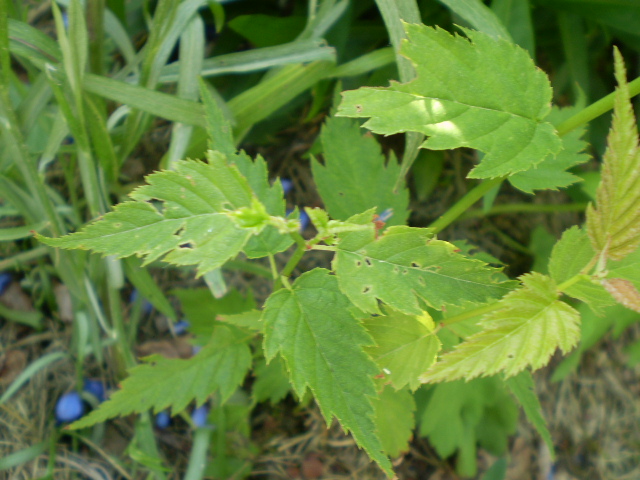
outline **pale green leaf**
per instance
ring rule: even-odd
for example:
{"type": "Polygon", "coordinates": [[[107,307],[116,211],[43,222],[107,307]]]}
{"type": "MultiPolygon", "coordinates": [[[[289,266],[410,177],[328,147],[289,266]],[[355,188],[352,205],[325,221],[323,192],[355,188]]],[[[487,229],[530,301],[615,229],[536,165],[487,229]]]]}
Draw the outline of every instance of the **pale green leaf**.
{"type": "Polygon", "coordinates": [[[323,269],[314,269],[297,278],[291,290],[281,289],[270,296],[264,307],[265,338],[264,345],[266,358],[270,361],[278,352],[284,358],[292,385],[298,397],[303,397],[307,387],[311,389],[327,422],[335,416],[346,430],[350,431],[356,441],[387,473],[391,474],[391,465],[382,452],[382,446],[375,432],[373,400],[377,395],[372,377],[379,371],[375,364],[363,351],[363,347],[372,344],[372,340],[360,322],[350,315],[347,310],[351,305],[347,297],[339,290],[336,278],[323,269]]]}
{"type": "MultiPolygon", "coordinates": [[[[586,232],[581,228],[574,226],[565,231],[554,247],[549,262],[549,272],[551,277],[557,284],[561,284],[582,272],[596,256],[586,232]]],[[[601,315],[605,308],[615,303],[611,296],[600,283],[585,276],[582,280],[563,289],[563,293],[587,303],[595,313],[601,315]]]]}
{"type": "MultiPolygon", "coordinates": [[[[420,299],[438,310],[449,304],[457,305],[464,301],[482,303],[489,299],[500,298],[510,290],[510,282],[503,282],[496,278],[499,271],[478,260],[470,259],[457,253],[453,244],[434,239],[428,230],[403,226],[395,226],[387,229],[383,235],[377,238],[372,230],[345,233],[341,235],[333,263],[342,290],[359,309],[371,313],[378,313],[378,299],[395,309],[408,314],[421,314],[420,299]]],[[[362,215],[349,221],[366,223],[362,215]]]]}
{"type": "Polygon", "coordinates": [[[609,330],[613,330],[613,337],[615,338],[621,334],[629,325],[638,321],[640,317],[637,313],[627,309],[620,304],[616,304],[608,308],[599,316],[585,304],[581,304],[577,308],[580,313],[581,319],[581,339],[577,348],[556,367],[551,378],[552,382],[559,381],[578,368],[582,353],[593,347],[609,330]]]}
{"type": "Polygon", "coordinates": [[[485,155],[482,161],[469,175],[473,178],[492,178],[527,170],[533,167],[549,155],[560,152],[562,145],[553,126],[542,120],[549,114],[552,91],[547,76],[535,66],[524,50],[503,39],[494,39],[479,32],[464,30],[468,38],[453,36],[443,30],[424,26],[406,24],[408,41],[403,44],[402,53],[412,61],[417,71],[417,79],[405,84],[393,83],[388,88],[363,88],[345,93],[337,115],[371,118],[363,125],[374,132],[387,135],[404,132],[420,132],[430,136],[421,146],[434,150],[468,147],[483,151],[485,155]]]}
{"type": "MultiPolygon", "coordinates": [[[[533,169],[518,173],[508,178],[509,182],[515,187],[528,193],[534,193],[534,190],[538,190],[563,188],[580,181],[579,177],[567,171],[571,167],[588,161],[590,156],[584,152],[588,143],[581,139],[585,132],[585,126],[573,130],[566,135],[562,137],[563,150],[556,155],[549,155],[533,169]]],[[[577,107],[569,107],[561,109],[554,107],[547,120],[556,126],[580,111],[577,107]]]]}
{"type": "Polygon", "coordinates": [[[608,146],[603,159],[602,179],[597,191],[596,207],[590,205],[587,210],[587,229],[594,249],[598,252],[605,252],[606,257],[613,260],[620,260],[640,246],[640,147],[638,135],[638,129],[630,100],[624,63],[619,51],[615,48],[615,74],[619,86],[616,91],[612,124],[607,141],[608,146]]]}
{"type": "Polygon", "coordinates": [[[502,454],[510,435],[514,433],[517,425],[518,411],[517,407],[499,379],[493,377],[475,379],[469,382],[458,381],[441,384],[432,387],[430,396],[419,420],[420,435],[427,436],[441,458],[445,458],[458,452],[457,469],[458,473],[475,478],[477,468],[476,445],[479,443],[497,455],[502,454]]]}
{"type": "Polygon", "coordinates": [[[507,379],[506,383],[512,393],[516,398],[523,409],[528,419],[542,438],[547,446],[553,458],[555,456],[554,451],[554,445],[543,414],[539,399],[535,391],[535,385],[530,372],[524,371],[517,375],[507,379]]]}
{"type": "Polygon", "coordinates": [[[412,437],[415,424],[414,413],[416,408],[414,398],[408,390],[395,391],[392,387],[387,387],[380,392],[374,401],[375,415],[375,422],[380,440],[381,438],[383,448],[386,454],[393,458],[398,457],[400,454],[409,450],[409,443],[412,437]]]}
{"type": "Polygon", "coordinates": [[[568,305],[558,299],[559,294],[552,279],[541,274],[533,273],[522,276],[523,288],[514,291],[499,301],[500,308],[489,314],[481,321],[480,326],[484,327],[483,331],[469,337],[452,351],[446,354],[420,378],[425,382],[441,382],[464,378],[468,380],[480,376],[487,376],[502,372],[508,377],[513,376],[528,367],[535,370],[546,365],[558,347],[565,354],[576,345],[580,337],[580,318],[578,312],[568,305]]]}
{"type": "Polygon", "coordinates": [[[620,261],[613,261],[608,264],[607,274],[607,278],[618,278],[627,280],[633,283],[638,288],[640,288],[640,248],[638,248],[620,261]]]}
{"type": "Polygon", "coordinates": [[[566,230],[560,239],[553,248],[549,262],[549,273],[555,282],[559,284],[573,277],[581,272],[594,258],[596,253],[591,246],[586,232],[578,226],[573,226],[566,230]]]}
{"type": "Polygon", "coordinates": [[[174,163],[175,170],[155,173],[147,177],[148,184],[133,191],[130,195],[133,200],[117,205],[114,210],[76,233],[59,238],[38,238],[48,245],[69,249],[78,248],[121,257],[126,257],[135,254],[144,258],[147,264],[163,256],[164,261],[179,265],[197,265],[200,275],[221,266],[240,251],[248,240],[252,232],[247,228],[241,228],[228,216],[227,211],[252,205],[251,191],[246,181],[235,167],[227,165],[223,155],[209,151],[209,164],[196,161],[182,161],[174,163]]]}
{"type": "MultiPolygon", "coordinates": [[[[259,155],[253,162],[246,153],[240,152],[239,154],[230,156],[229,160],[233,163],[247,180],[252,191],[264,206],[270,215],[284,217],[286,209],[282,185],[280,181],[276,181],[270,184],[268,177],[268,171],[266,161],[259,155]]],[[[288,235],[283,235],[273,226],[267,226],[257,235],[251,237],[244,249],[245,255],[249,258],[258,258],[282,252],[291,246],[294,240],[288,235]]]]}
{"type": "Polygon", "coordinates": [[[416,317],[389,310],[388,315],[368,317],[365,321],[364,325],[377,345],[365,349],[381,369],[384,376],[397,391],[407,385],[413,390],[417,389],[421,384],[418,378],[424,372],[435,362],[437,354],[441,347],[441,342],[433,332],[435,325],[427,313],[422,316],[429,321],[423,322],[416,317]]]}
{"type": "Polygon", "coordinates": [[[380,146],[372,136],[363,136],[357,122],[348,119],[332,117],[328,119],[321,131],[321,139],[323,150],[324,166],[314,160],[312,164],[313,176],[326,208],[332,218],[343,220],[376,206],[378,214],[392,208],[393,214],[386,223],[390,225],[405,225],[408,215],[409,192],[405,187],[394,193],[396,179],[400,173],[400,167],[393,156],[385,168],[385,159],[380,146]]]}
{"type": "Polygon", "coordinates": [[[197,405],[203,404],[212,393],[219,392],[222,403],[226,401],[241,384],[251,364],[251,354],[245,333],[232,327],[217,326],[210,342],[196,355],[189,359],[170,359],[157,355],[146,358],[147,363],[130,369],[130,376],[122,382],[122,387],[97,409],[73,424],[71,428],[83,428],[114,417],[143,412],[152,409],[157,413],[171,406],[173,415],[184,410],[191,401],[195,400],[197,405]]]}

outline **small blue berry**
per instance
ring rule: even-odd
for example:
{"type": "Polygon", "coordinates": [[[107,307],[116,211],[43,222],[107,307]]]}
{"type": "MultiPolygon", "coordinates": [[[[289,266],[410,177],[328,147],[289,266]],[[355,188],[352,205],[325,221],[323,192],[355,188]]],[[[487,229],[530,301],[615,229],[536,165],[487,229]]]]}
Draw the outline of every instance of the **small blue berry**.
{"type": "Polygon", "coordinates": [[[310,219],[308,215],[305,210],[301,210],[299,219],[300,221],[300,230],[301,234],[304,230],[306,230],[310,224],[310,219]]]}
{"type": "Polygon", "coordinates": [[[286,195],[291,191],[293,190],[293,184],[292,180],[285,178],[281,178],[280,181],[283,189],[284,195],[286,195]]]}
{"type": "MultiPolygon", "coordinates": [[[[142,310],[143,314],[147,315],[152,312],[153,306],[148,300],[144,299],[142,306],[142,310]]],[[[133,303],[132,304],[137,301],[139,294],[139,293],[136,288],[131,292],[130,299],[130,303],[133,303]]]]}
{"type": "Polygon", "coordinates": [[[12,278],[11,274],[6,272],[2,272],[1,274],[0,272],[0,295],[2,295],[7,289],[11,283],[12,282],[12,278]]]}
{"type": "Polygon", "coordinates": [[[166,411],[161,411],[156,415],[155,420],[155,424],[158,428],[163,429],[167,428],[170,424],[171,422],[171,418],[168,412],[166,411]]]}
{"type": "Polygon", "coordinates": [[[206,405],[203,405],[193,410],[191,417],[194,424],[198,429],[207,425],[207,420],[209,409],[206,405]]]}
{"type": "Polygon", "coordinates": [[[105,387],[103,382],[99,380],[91,379],[84,379],[83,391],[87,392],[95,396],[99,403],[105,401],[105,387]]]}
{"type": "Polygon", "coordinates": [[[85,411],[85,407],[82,401],[80,394],[76,391],[72,391],[61,396],[55,406],[55,416],[57,421],[61,423],[71,422],[81,418],[85,411]]]}
{"type": "Polygon", "coordinates": [[[176,335],[180,335],[186,333],[190,326],[190,322],[186,320],[180,320],[173,325],[174,331],[176,335]]]}

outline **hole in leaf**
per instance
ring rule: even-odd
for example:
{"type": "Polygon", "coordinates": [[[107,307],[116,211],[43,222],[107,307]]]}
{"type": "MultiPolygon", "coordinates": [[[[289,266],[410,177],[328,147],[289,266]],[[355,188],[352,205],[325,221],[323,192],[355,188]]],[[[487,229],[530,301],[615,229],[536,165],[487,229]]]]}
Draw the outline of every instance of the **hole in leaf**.
{"type": "Polygon", "coordinates": [[[407,269],[403,269],[402,274],[405,275],[409,272],[408,271],[407,269]]]}
{"type": "Polygon", "coordinates": [[[394,273],[397,274],[401,271],[400,270],[398,266],[395,266],[393,270],[394,273]]]}
{"type": "Polygon", "coordinates": [[[357,113],[361,113],[363,110],[363,109],[362,105],[357,104],[356,106],[355,104],[355,109],[357,113]]]}
{"type": "Polygon", "coordinates": [[[361,267],[362,264],[358,259],[355,263],[356,267],[359,267],[357,268],[361,267]]]}
{"type": "Polygon", "coordinates": [[[362,291],[363,294],[367,294],[371,291],[371,287],[369,286],[365,286],[362,291]]]}
{"type": "Polygon", "coordinates": [[[365,258],[365,263],[366,261],[367,266],[372,266],[372,262],[369,258],[365,258]]]}
{"type": "Polygon", "coordinates": [[[418,263],[414,262],[412,262],[411,265],[412,268],[420,268],[420,265],[418,263]]]}

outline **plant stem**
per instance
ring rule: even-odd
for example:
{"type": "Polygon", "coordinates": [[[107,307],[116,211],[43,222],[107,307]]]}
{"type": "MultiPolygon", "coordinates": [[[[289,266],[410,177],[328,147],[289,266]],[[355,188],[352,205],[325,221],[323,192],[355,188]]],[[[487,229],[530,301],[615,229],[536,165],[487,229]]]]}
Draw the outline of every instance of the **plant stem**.
{"type": "MultiPolygon", "coordinates": [[[[593,103],[558,125],[556,128],[558,135],[562,137],[573,130],[591,121],[601,115],[613,109],[615,95],[615,91],[593,103]]],[[[628,84],[630,98],[640,94],[640,76],[628,84]]]]}
{"type": "Polygon", "coordinates": [[[579,274],[572,277],[561,284],[557,286],[557,290],[563,292],[570,287],[584,278],[586,276],[583,274],[579,274]]]}
{"type": "MultiPolygon", "coordinates": [[[[466,210],[478,200],[487,192],[507,178],[506,176],[489,180],[485,180],[469,192],[446,212],[445,214],[428,227],[438,233],[464,214],[466,210]]],[[[561,137],[612,109],[614,104],[615,92],[614,92],[595,102],[560,124],[556,128],[558,135],[561,137]]],[[[640,94],[640,76],[628,84],[630,97],[640,94]]]]}
{"type": "Polygon", "coordinates": [[[487,212],[485,212],[480,209],[470,210],[461,215],[459,219],[465,219],[477,217],[482,217],[510,213],[548,213],[571,212],[581,212],[585,210],[588,204],[586,203],[558,204],[553,204],[549,205],[541,204],[514,203],[512,204],[496,205],[487,212]]]}
{"type": "Polygon", "coordinates": [[[437,233],[441,231],[458,218],[489,191],[501,183],[506,177],[506,176],[496,178],[484,181],[478,185],[466,194],[443,215],[429,226],[428,228],[437,233]]]}
{"type": "Polygon", "coordinates": [[[282,286],[283,282],[283,277],[288,277],[293,271],[307,250],[307,245],[303,237],[298,233],[292,233],[291,235],[297,244],[297,248],[283,269],[280,273],[279,277],[276,281],[274,285],[274,291],[278,289],[282,286]]]}

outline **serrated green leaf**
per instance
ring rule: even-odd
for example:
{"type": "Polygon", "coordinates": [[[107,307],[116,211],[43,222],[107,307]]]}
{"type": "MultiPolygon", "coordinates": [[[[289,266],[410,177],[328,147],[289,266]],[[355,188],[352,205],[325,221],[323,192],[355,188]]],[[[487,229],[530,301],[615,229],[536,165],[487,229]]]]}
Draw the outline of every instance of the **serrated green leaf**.
{"type": "Polygon", "coordinates": [[[415,424],[414,413],[416,408],[414,398],[408,390],[402,390],[396,391],[389,386],[380,392],[374,402],[376,427],[384,450],[386,454],[393,458],[398,457],[401,453],[409,450],[409,442],[412,437],[415,424]]]}
{"type": "Polygon", "coordinates": [[[252,395],[255,402],[269,401],[274,406],[288,394],[291,388],[284,363],[280,357],[276,357],[267,364],[264,360],[259,360],[254,367],[254,371],[255,381],[252,386],[252,395]]]}
{"type": "Polygon", "coordinates": [[[620,260],[638,248],[640,241],[640,150],[638,130],[629,95],[624,62],[618,50],[614,48],[614,57],[615,75],[618,83],[614,103],[612,126],[607,139],[607,149],[603,158],[602,179],[597,191],[596,207],[590,204],[587,210],[587,229],[594,249],[598,252],[604,252],[609,259],[620,260]]]}
{"type": "Polygon", "coordinates": [[[389,225],[405,225],[408,215],[409,194],[405,187],[394,193],[394,186],[401,169],[393,156],[385,168],[385,158],[377,141],[372,136],[362,136],[358,123],[349,119],[332,117],[328,119],[321,131],[321,139],[323,150],[324,166],[315,160],[312,161],[313,176],[328,213],[337,220],[346,220],[356,214],[375,207],[378,214],[392,208],[393,214],[385,224],[389,225]]]}
{"type": "MultiPolygon", "coordinates": [[[[229,157],[231,162],[237,166],[239,170],[247,180],[253,192],[264,206],[270,215],[284,217],[286,208],[281,182],[276,181],[271,185],[268,178],[268,171],[266,163],[260,155],[253,162],[245,152],[229,157]]],[[[284,251],[292,245],[293,241],[289,235],[283,235],[273,226],[267,226],[257,235],[251,237],[244,249],[244,253],[250,258],[259,258],[284,251]]]]}
{"type": "Polygon", "coordinates": [[[216,150],[228,156],[234,155],[236,151],[233,135],[232,128],[223,111],[211,94],[205,81],[200,77],[199,84],[200,96],[203,104],[206,121],[206,129],[208,137],[208,145],[211,150],[216,150]]]}
{"type": "Polygon", "coordinates": [[[364,323],[367,330],[377,345],[365,349],[377,364],[396,390],[400,390],[407,385],[413,390],[417,389],[421,384],[418,377],[430,367],[436,359],[437,354],[441,347],[441,342],[433,332],[435,325],[432,319],[429,327],[415,317],[398,312],[390,310],[387,315],[367,318],[364,323]]]}
{"type": "Polygon", "coordinates": [[[482,161],[470,174],[470,178],[492,178],[528,170],[550,155],[558,153],[563,146],[552,125],[542,121],[549,113],[552,92],[547,76],[533,64],[526,51],[503,39],[495,39],[479,32],[463,30],[468,39],[451,35],[442,29],[410,24],[406,24],[407,39],[400,52],[411,60],[417,70],[417,79],[405,84],[394,83],[388,88],[364,88],[346,93],[336,115],[354,117],[371,117],[364,125],[374,132],[387,135],[403,132],[420,132],[430,136],[421,147],[436,150],[469,147],[483,151],[485,155],[482,161]]]}
{"type": "Polygon", "coordinates": [[[533,273],[521,277],[523,288],[513,291],[498,302],[501,308],[489,314],[481,321],[480,326],[484,327],[483,331],[469,337],[452,351],[442,356],[441,360],[432,366],[421,378],[424,383],[448,381],[464,378],[468,380],[480,376],[488,376],[503,371],[508,378],[529,367],[535,370],[545,365],[558,347],[566,353],[576,345],[580,337],[579,316],[578,312],[558,299],[559,294],[552,279],[541,274],[533,273]]]}
{"type": "Polygon", "coordinates": [[[524,371],[517,375],[507,379],[506,383],[512,393],[516,398],[523,409],[529,421],[533,425],[544,441],[547,446],[552,457],[555,457],[553,441],[547,427],[546,421],[543,416],[542,409],[538,397],[535,392],[535,385],[530,372],[524,371]]]}
{"type": "Polygon", "coordinates": [[[173,415],[183,411],[191,401],[195,400],[197,405],[203,404],[212,393],[219,392],[222,402],[226,401],[241,384],[251,364],[251,353],[246,341],[246,333],[228,326],[218,326],[214,331],[211,341],[195,356],[189,359],[168,359],[158,355],[154,355],[145,359],[148,363],[130,369],[130,376],[122,382],[122,388],[88,415],[70,426],[75,429],[87,427],[117,416],[125,416],[134,412],[139,413],[152,409],[157,413],[171,406],[173,415]]]}
{"type": "MultiPolygon", "coordinates": [[[[341,234],[332,266],[337,275],[341,289],[358,308],[369,313],[379,313],[378,299],[395,309],[408,314],[422,314],[418,299],[439,310],[449,304],[459,304],[465,301],[482,303],[489,299],[501,297],[510,290],[510,282],[501,282],[494,277],[500,270],[487,266],[484,262],[470,259],[456,253],[456,249],[452,244],[434,239],[428,230],[403,226],[395,226],[387,229],[382,237],[377,238],[372,230],[341,234]]],[[[359,217],[363,224],[365,219],[359,217]]],[[[355,222],[355,216],[350,221],[355,222]]]]}
{"type": "MultiPolygon", "coordinates": [[[[170,293],[179,299],[182,312],[190,324],[188,332],[195,336],[199,343],[205,343],[201,340],[208,341],[218,323],[216,318],[221,315],[231,316],[247,312],[255,312],[255,303],[250,290],[246,297],[237,290],[233,289],[221,298],[215,298],[208,288],[191,288],[187,289],[174,289],[170,293]]],[[[237,326],[246,327],[232,322],[224,322],[237,326]]]]}
{"type": "MultiPolygon", "coordinates": [[[[584,152],[588,144],[581,139],[586,130],[584,126],[574,130],[562,137],[563,150],[556,155],[549,155],[533,169],[515,174],[509,178],[509,182],[517,188],[528,193],[534,193],[534,190],[543,190],[548,189],[555,190],[566,187],[581,180],[579,177],[567,171],[570,167],[587,162],[590,156],[584,152]]],[[[577,107],[569,107],[561,109],[554,107],[548,118],[549,122],[556,126],[580,111],[577,107]]]]}
{"type": "Polygon", "coordinates": [[[227,323],[259,333],[263,332],[264,325],[261,319],[262,315],[262,312],[258,310],[252,310],[241,313],[233,314],[226,314],[221,316],[218,320],[227,323]]]}
{"type": "MultiPolygon", "coordinates": [[[[574,226],[565,231],[554,247],[549,262],[549,272],[552,279],[558,284],[565,282],[581,272],[595,257],[595,253],[586,232],[581,228],[574,226]]],[[[606,307],[613,305],[615,302],[611,296],[600,283],[587,277],[563,290],[563,292],[588,304],[595,313],[601,315],[606,307]]]]}
{"type": "Polygon", "coordinates": [[[376,395],[373,377],[377,372],[376,364],[363,352],[363,347],[373,344],[372,340],[360,322],[350,315],[347,310],[351,305],[347,297],[339,290],[336,278],[323,269],[314,269],[300,276],[294,283],[291,290],[281,289],[270,296],[265,305],[263,316],[265,327],[265,357],[270,361],[278,352],[285,360],[292,385],[298,397],[302,397],[308,386],[312,391],[328,424],[334,415],[346,430],[350,431],[356,441],[387,474],[391,474],[391,464],[382,451],[382,446],[375,431],[373,399],[376,395]]]}
{"type": "Polygon", "coordinates": [[[240,228],[228,214],[228,210],[249,207],[254,203],[249,186],[235,167],[227,165],[224,156],[216,152],[209,152],[209,164],[196,161],[181,161],[174,163],[174,171],[163,171],[147,176],[147,184],[133,191],[129,196],[134,200],[117,205],[114,210],[76,233],[59,238],[38,237],[44,244],[67,249],[86,249],[105,254],[126,257],[135,254],[146,259],[143,266],[163,256],[164,261],[179,265],[197,265],[199,276],[218,267],[239,253],[253,232],[249,229],[240,228]]]}

